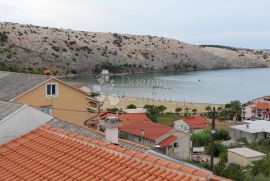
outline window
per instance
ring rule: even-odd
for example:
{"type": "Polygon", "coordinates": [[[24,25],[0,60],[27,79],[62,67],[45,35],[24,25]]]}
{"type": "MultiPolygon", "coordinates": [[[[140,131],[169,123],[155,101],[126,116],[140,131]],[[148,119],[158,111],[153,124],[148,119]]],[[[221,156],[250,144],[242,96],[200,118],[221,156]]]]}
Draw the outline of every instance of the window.
{"type": "Polygon", "coordinates": [[[47,114],[52,115],[52,109],[49,107],[44,107],[39,110],[47,114]]]}
{"type": "Polygon", "coordinates": [[[46,84],[46,96],[48,97],[52,97],[50,96],[55,97],[58,95],[58,85],[54,83],[55,84],[48,83],[50,84],[46,84]]]}
{"type": "Polygon", "coordinates": [[[175,142],[174,145],[174,147],[178,147],[179,146],[177,142],[175,142]]]}

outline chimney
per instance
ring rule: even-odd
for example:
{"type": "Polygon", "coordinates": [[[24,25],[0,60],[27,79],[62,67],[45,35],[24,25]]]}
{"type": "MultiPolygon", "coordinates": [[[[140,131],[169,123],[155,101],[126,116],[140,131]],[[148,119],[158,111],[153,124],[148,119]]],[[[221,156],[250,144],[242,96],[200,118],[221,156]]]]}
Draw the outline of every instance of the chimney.
{"type": "Polygon", "coordinates": [[[141,132],[141,137],[144,137],[144,129],[142,127],[141,132]]]}
{"type": "Polygon", "coordinates": [[[105,138],[107,142],[117,145],[119,144],[119,139],[118,141],[119,134],[118,130],[119,124],[119,118],[114,116],[108,116],[110,117],[106,117],[102,122],[103,126],[104,124],[105,130],[105,138]]]}

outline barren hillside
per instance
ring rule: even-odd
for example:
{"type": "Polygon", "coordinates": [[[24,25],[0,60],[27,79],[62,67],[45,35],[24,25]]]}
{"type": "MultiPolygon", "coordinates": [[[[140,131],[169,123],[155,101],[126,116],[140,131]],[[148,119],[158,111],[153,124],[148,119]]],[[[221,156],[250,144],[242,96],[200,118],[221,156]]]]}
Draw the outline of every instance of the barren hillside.
{"type": "Polygon", "coordinates": [[[177,40],[154,36],[133,35],[112,33],[104,33],[77,31],[36,26],[32,25],[24,25],[12,23],[0,23],[0,69],[5,70],[18,71],[36,73],[41,73],[43,68],[48,68],[54,72],[54,74],[87,73],[99,72],[103,68],[109,69],[114,73],[128,72],[174,71],[196,70],[203,69],[216,69],[246,67],[265,67],[270,65],[270,53],[254,50],[245,49],[227,48],[215,46],[201,46],[191,45],[177,40]]]}

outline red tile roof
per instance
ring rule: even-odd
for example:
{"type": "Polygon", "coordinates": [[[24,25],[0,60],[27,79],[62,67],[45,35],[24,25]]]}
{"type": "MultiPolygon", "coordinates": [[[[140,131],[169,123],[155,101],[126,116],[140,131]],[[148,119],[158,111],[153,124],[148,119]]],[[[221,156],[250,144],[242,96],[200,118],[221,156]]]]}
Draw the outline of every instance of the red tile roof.
{"type": "Polygon", "coordinates": [[[203,129],[207,127],[208,125],[208,123],[206,119],[199,115],[194,115],[189,117],[183,118],[183,122],[184,121],[193,129],[203,129]]]}
{"type": "Polygon", "coordinates": [[[252,108],[257,109],[270,109],[270,103],[266,102],[258,102],[260,103],[255,103],[252,107],[252,108]]]}
{"type": "MultiPolygon", "coordinates": [[[[142,136],[142,130],[144,131],[144,135],[143,137],[148,139],[151,140],[155,140],[173,129],[174,128],[170,127],[155,123],[148,118],[145,113],[129,113],[127,114],[119,114],[118,116],[120,120],[121,124],[120,125],[120,131],[125,132],[138,136],[142,136]]],[[[111,113],[103,113],[100,117],[103,118],[114,115],[115,117],[115,114],[111,113]]]]}
{"type": "Polygon", "coordinates": [[[173,135],[171,135],[159,143],[157,145],[161,147],[165,147],[173,144],[177,139],[177,137],[173,135]]]}
{"type": "MultiPolygon", "coordinates": [[[[122,148],[115,145],[105,143],[82,136],[63,130],[57,129],[51,126],[45,125],[18,138],[6,144],[0,146],[0,170],[1,180],[13,181],[14,180],[49,180],[53,181],[70,180],[87,180],[91,181],[100,180],[120,181],[125,180],[142,180],[146,181],[163,180],[202,181],[209,180],[216,177],[210,172],[200,170],[183,165],[178,164],[145,154],[122,148]]],[[[227,180],[221,178],[218,180],[227,180]]]]}

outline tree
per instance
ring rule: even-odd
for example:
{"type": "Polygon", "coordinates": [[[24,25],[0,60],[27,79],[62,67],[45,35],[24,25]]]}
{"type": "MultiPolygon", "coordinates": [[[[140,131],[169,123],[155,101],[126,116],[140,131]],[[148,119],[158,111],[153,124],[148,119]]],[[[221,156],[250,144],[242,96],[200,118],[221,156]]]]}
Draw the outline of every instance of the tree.
{"type": "Polygon", "coordinates": [[[114,107],[115,108],[108,108],[107,111],[112,113],[116,113],[120,111],[118,108],[114,107]]]}
{"type": "Polygon", "coordinates": [[[154,106],[156,105],[150,105],[146,104],[144,107],[144,109],[147,109],[147,115],[149,118],[150,119],[154,121],[155,122],[156,122],[158,117],[161,113],[167,109],[164,105],[154,106]]]}
{"type": "Polygon", "coordinates": [[[177,107],[175,110],[175,112],[179,114],[182,110],[182,108],[177,107]]]}
{"type": "MultiPolygon", "coordinates": [[[[219,142],[215,142],[213,146],[214,150],[214,156],[217,157],[224,152],[226,152],[226,147],[219,142]]],[[[210,156],[211,152],[211,145],[208,145],[206,148],[206,150],[207,154],[209,154],[210,156]]]]}
{"type": "Polygon", "coordinates": [[[165,112],[164,111],[168,108],[163,105],[159,105],[161,106],[157,106],[156,108],[159,113],[165,112]]]}
{"type": "Polygon", "coordinates": [[[137,107],[133,104],[129,104],[127,107],[127,109],[136,109],[137,107]]]}
{"type": "Polygon", "coordinates": [[[205,109],[207,112],[207,117],[210,117],[210,112],[212,108],[210,106],[206,106],[208,107],[205,107],[205,109]]]}
{"type": "Polygon", "coordinates": [[[208,106],[204,109],[209,113],[211,111],[211,107],[209,106],[208,106]]]}
{"type": "Polygon", "coordinates": [[[230,138],[228,131],[224,129],[218,129],[216,135],[215,136],[215,140],[223,140],[224,141],[225,140],[229,140],[230,138]]]}
{"type": "Polygon", "coordinates": [[[192,111],[193,115],[197,113],[197,109],[193,108],[195,109],[192,109],[192,111]]]}

